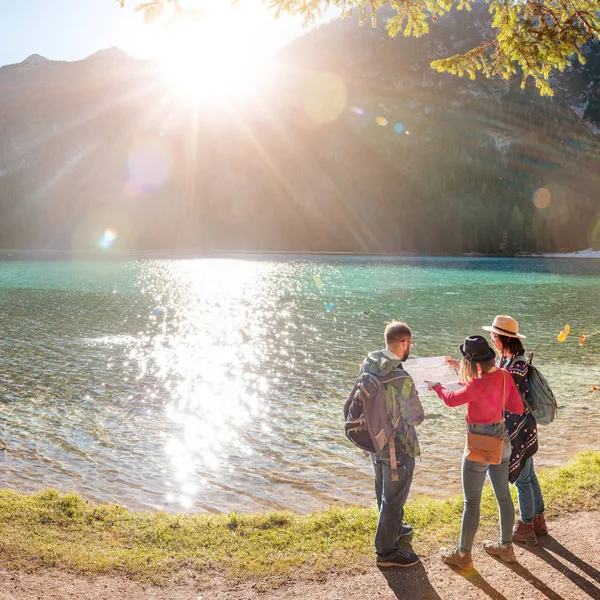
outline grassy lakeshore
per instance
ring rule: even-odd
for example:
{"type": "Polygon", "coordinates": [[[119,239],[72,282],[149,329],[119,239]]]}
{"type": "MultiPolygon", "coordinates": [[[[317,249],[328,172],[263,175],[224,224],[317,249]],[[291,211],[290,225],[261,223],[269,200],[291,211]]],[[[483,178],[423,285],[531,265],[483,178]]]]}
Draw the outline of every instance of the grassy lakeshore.
{"type": "MultiPolygon", "coordinates": [[[[50,490],[28,495],[2,489],[0,493],[0,546],[3,563],[17,568],[56,567],[86,573],[117,573],[152,582],[166,581],[182,568],[196,572],[201,579],[217,572],[235,581],[256,577],[265,578],[288,576],[296,568],[312,570],[316,574],[369,564],[373,559],[373,537],[376,520],[376,508],[346,507],[303,515],[285,512],[271,512],[259,514],[189,515],[174,515],[161,512],[133,512],[116,505],[93,505],[74,494],[63,494],[50,490]]],[[[584,452],[562,467],[539,473],[549,519],[581,510],[600,510],[600,452],[584,452]]],[[[462,508],[462,496],[458,495],[446,499],[416,498],[407,503],[405,520],[416,528],[413,546],[417,552],[428,552],[445,543],[453,542],[458,533],[462,508]]],[[[490,486],[486,484],[482,501],[481,528],[497,527],[497,508],[490,486]]]]}

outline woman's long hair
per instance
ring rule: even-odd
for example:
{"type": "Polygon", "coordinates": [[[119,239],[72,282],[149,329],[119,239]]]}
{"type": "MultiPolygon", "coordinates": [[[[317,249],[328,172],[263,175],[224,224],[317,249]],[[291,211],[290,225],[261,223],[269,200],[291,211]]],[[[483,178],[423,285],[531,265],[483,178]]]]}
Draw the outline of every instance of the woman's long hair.
{"type": "Polygon", "coordinates": [[[496,334],[500,341],[503,351],[507,351],[511,356],[514,356],[524,349],[521,341],[519,338],[501,335],[496,334]]]}
{"type": "Polygon", "coordinates": [[[495,361],[493,358],[492,360],[478,363],[467,359],[463,356],[461,363],[458,376],[460,381],[464,384],[466,384],[475,379],[480,377],[478,369],[478,364],[481,368],[481,374],[484,374],[491,370],[495,365],[495,361]]]}

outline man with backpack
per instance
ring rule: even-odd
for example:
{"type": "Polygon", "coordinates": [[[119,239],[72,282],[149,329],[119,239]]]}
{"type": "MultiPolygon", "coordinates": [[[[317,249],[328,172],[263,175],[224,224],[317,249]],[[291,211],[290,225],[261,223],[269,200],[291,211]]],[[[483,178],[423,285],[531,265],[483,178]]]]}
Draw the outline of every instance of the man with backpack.
{"type": "Polygon", "coordinates": [[[419,563],[419,556],[399,545],[399,539],[412,533],[412,527],[403,524],[404,505],[408,496],[412,480],[416,456],[420,453],[415,427],[423,421],[424,414],[413,379],[402,367],[402,362],[407,359],[413,346],[412,332],[404,322],[394,321],[385,328],[385,349],[370,353],[363,362],[358,379],[345,405],[346,436],[362,449],[369,452],[374,470],[376,495],[379,512],[379,517],[375,539],[377,565],[381,567],[406,567],[419,563]]]}

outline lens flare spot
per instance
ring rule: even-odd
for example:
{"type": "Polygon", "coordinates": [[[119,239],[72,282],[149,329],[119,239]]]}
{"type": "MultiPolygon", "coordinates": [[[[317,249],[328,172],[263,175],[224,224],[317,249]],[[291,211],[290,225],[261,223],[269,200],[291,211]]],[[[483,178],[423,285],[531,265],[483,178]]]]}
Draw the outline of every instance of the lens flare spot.
{"type": "Polygon", "coordinates": [[[401,123],[399,122],[395,124],[394,129],[395,133],[399,134],[403,133],[404,129],[404,125],[401,123]]]}
{"type": "Polygon", "coordinates": [[[377,116],[375,120],[377,125],[381,126],[382,127],[386,127],[388,123],[387,119],[384,117],[380,115],[378,116],[377,116]]]}
{"type": "Polygon", "coordinates": [[[144,192],[138,188],[130,181],[126,180],[123,187],[123,194],[128,197],[135,198],[143,196],[144,192]]]}
{"type": "Polygon", "coordinates": [[[315,285],[318,289],[323,289],[324,285],[322,280],[319,274],[314,274],[313,277],[313,281],[315,285]]]}
{"type": "Polygon", "coordinates": [[[102,249],[106,250],[112,246],[118,235],[118,231],[115,229],[110,228],[110,229],[105,230],[99,244],[102,249]]]}
{"type": "Polygon", "coordinates": [[[329,73],[321,73],[312,78],[306,88],[304,96],[304,106],[306,113],[310,119],[317,123],[329,123],[335,121],[346,107],[348,95],[346,86],[340,77],[329,73]]]}
{"type": "Polygon", "coordinates": [[[154,193],[166,185],[173,176],[175,164],[175,159],[172,149],[166,140],[157,137],[143,140],[136,143],[130,148],[127,159],[127,189],[130,195],[154,193]]]}
{"type": "Polygon", "coordinates": [[[550,191],[546,188],[540,188],[536,190],[533,196],[533,202],[535,206],[539,209],[544,209],[548,208],[552,200],[550,191]]]}
{"type": "Polygon", "coordinates": [[[364,115],[364,110],[359,107],[355,106],[351,106],[350,109],[353,112],[358,115],[364,115]]]}
{"type": "Polygon", "coordinates": [[[335,307],[335,304],[332,302],[325,304],[325,309],[327,312],[331,312],[335,307]]]}

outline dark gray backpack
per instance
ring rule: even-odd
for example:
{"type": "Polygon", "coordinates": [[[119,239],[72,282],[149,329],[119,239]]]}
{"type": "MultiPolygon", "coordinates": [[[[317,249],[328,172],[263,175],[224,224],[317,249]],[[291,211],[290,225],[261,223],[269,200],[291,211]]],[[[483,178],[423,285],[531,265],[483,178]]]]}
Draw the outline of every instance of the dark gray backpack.
{"type": "Polygon", "coordinates": [[[527,383],[530,391],[528,401],[533,415],[537,424],[546,425],[550,424],[556,417],[558,407],[556,399],[549,385],[547,380],[543,375],[532,363],[533,353],[530,353],[528,361],[522,356],[517,356],[513,362],[527,362],[528,368],[527,383]]]}
{"type": "Polygon", "coordinates": [[[381,452],[389,443],[390,460],[392,467],[392,480],[398,480],[394,439],[395,435],[402,423],[400,412],[397,408],[393,417],[393,424],[387,411],[387,387],[392,381],[406,377],[406,372],[397,369],[382,377],[365,372],[359,376],[345,403],[344,410],[345,423],[344,428],[346,436],[350,441],[362,450],[371,454],[381,452]]]}

